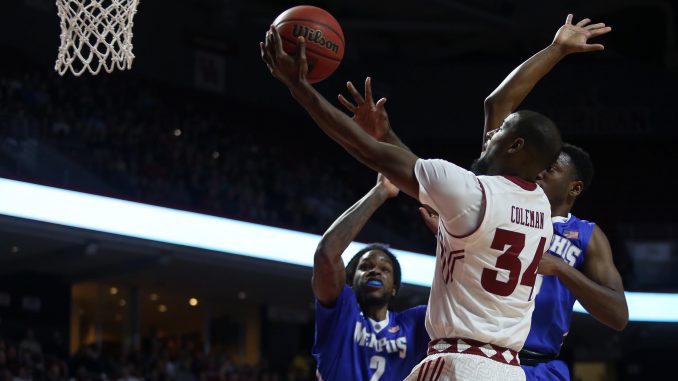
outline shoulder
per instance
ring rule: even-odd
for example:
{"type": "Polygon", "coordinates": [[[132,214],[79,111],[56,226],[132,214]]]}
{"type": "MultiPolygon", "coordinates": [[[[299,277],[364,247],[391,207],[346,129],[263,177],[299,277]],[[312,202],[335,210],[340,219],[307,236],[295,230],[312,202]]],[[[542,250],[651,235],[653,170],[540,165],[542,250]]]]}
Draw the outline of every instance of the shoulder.
{"type": "Polygon", "coordinates": [[[345,284],[341,292],[334,303],[331,305],[323,305],[316,297],[316,309],[323,311],[334,311],[340,309],[349,309],[353,307],[357,307],[358,305],[357,299],[351,287],[345,284]]]}
{"type": "Polygon", "coordinates": [[[414,321],[425,318],[426,311],[427,307],[426,305],[420,305],[405,310],[401,312],[397,313],[399,319],[404,320],[414,320],[414,321]]]}
{"type": "Polygon", "coordinates": [[[448,161],[440,159],[417,159],[415,166],[415,174],[423,176],[427,175],[437,177],[463,176],[466,177],[476,178],[476,175],[468,170],[448,161]]]}

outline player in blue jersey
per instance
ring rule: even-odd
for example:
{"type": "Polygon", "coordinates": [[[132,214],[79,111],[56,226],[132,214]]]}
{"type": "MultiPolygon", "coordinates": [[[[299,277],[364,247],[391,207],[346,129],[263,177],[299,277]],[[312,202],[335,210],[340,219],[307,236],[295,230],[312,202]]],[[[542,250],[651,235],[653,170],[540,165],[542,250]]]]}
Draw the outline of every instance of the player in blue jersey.
{"type": "MultiPolygon", "coordinates": [[[[593,168],[589,155],[580,148],[565,143],[557,162],[538,176],[537,182],[544,190],[551,204],[554,229],[554,234],[549,251],[552,255],[544,255],[539,266],[539,273],[544,275],[541,289],[536,299],[531,328],[520,357],[528,380],[570,380],[569,371],[565,363],[557,359],[563,341],[569,330],[573,305],[576,299],[595,319],[616,330],[622,330],[628,322],[628,312],[621,277],[614,265],[610,245],[604,232],[592,222],[578,219],[570,213],[575,201],[590,184],[593,176],[593,168]]],[[[485,131],[494,130],[518,106],[540,79],[550,71],[558,62],[571,53],[586,52],[604,50],[603,45],[587,43],[589,39],[607,33],[612,29],[602,23],[592,24],[586,19],[572,25],[572,15],[568,15],[566,22],[557,32],[553,43],[526,61],[514,70],[485,101],[485,131]]]]}
{"type": "Polygon", "coordinates": [[[569,380],[569,370],[564,362],[557,359],[563,340],[569,331],[574,301],[578,300],[594,318],[616,330],[622,330],[628,322],[628,311],[621,278],[613,262],[611,249],[605,233],[592,222],[580,219],[570,213],[575,201],[590,184],[593,177],[593,167],[589,155],[579,147],[564,143],[560,158],[551,168],[540,175],[537,181],[549,198],[552,206],[554,234],[547,257],[540,262],[539,273],[544,275],[541,289],[536,299],[530,332],[520,357],[528,380],[569,380]]]}
{"type": "Polygon", "coordinates": [[[377,209],[388,199],[396,196],[400,191],[384,177],[379,175],[377,185],[338,218],[324,234],[315,253],[312,285],[316,298],[316,331],[313,355],[317,363],[317,375],[320,380],[402,381],[425,355],[429,339],[424,324],[426,306],[417,306],[399,313],[388,310],[389,303],[401,287],[401,270],[397,259],[384,245],[376,244],[369,245],[355,254],[345,269],[341,255],[377,209]]]}

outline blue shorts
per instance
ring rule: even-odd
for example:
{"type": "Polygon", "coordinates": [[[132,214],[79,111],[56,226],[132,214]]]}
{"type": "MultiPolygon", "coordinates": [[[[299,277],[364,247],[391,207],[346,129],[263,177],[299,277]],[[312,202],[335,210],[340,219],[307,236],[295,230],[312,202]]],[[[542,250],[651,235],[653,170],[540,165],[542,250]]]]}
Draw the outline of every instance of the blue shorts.
{"type": "Polygon", "coordinates": [[[565,362],[558,360],[554,360],[552,361],[538,364],[533,366],[523,365],[521,367],[525,372],[527,381],[570,381],[570,376],[568,367],[565,362]]]}

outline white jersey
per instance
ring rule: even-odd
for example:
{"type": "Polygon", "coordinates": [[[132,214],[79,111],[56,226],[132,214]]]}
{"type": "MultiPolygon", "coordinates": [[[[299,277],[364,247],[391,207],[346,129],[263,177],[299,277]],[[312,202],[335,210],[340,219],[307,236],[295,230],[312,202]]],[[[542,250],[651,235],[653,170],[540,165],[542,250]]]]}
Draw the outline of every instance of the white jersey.
{"type": "Polygon", "coordinates": [[[541,278],[536,273],[539,260],[548,247],[553,232],[549,202],[542,189],[535,184],[517,178],[500,176],[477,176],[451,163],[439,160],[418,160],[415,171],[420,187],[420,201],[433,207],[440,215],[435,272],[426,317],[426,328],[432,340],[446,338],[467,338],[519,351],[522,347],[529,331],[534,302],[541,278]],[[464,220],[471,220],[476,229],[459,236],[459,228],[464,220]],[[455,193],[454,189],[462,189],[463,194],[455,193]],[[448,207],[461,201],[466,204],[448,207]]]}

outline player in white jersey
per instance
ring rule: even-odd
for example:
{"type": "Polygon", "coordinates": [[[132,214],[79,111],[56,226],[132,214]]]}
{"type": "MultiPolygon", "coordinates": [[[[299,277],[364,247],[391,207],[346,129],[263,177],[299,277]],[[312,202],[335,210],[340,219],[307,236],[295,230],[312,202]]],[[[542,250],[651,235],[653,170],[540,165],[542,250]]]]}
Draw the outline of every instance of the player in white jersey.
{"type": "MultiPolygon", "coordinates": [[[[282,50],[282,39],[272,26],[260,46],[262,58],[273,76],[285,84],[293,96],[306,110],[322,130],[358,160],[389,178],[402,191],[432,207],[439,213],[446,236],[441,239],[426,325],[433,340],[427,357],[407,379],[446,380],[523,380],[524,376],[515,355],[520,349],[527,333],[534,303],[533,290],[537,266],[546,242],[550,240],[550,208],[547,198],[534,182],[537,175],[557,159],[561,145],[560,135],[554,123],[542,115],[531,111],[521,111],[511,114],[498,129],[490,132],[482,154],[473,167],[484,176],[478,176],[451,163],[439,160],[422,160],[405,147],[380,141],[364,131],[355,121],[333,106],[308,83],[306,76],[308,68],[303,37],[298,38],[298,52],[290,56],[282,50]],[[463,250],[464,258],[452,258],[457,250],[463,250]],[[454,334],[467,334],[464,338],[454,334]]],[[[370,98],[370,107],[377,107],[370,98]]]]}
{"type": "MultiPolygon", "coordinates": [[[[528,60],[511,73],[485,101],[486,118],[484,142],[487,132],[496,128],[517,107],[538,81],[566,54],[603,50],[603,45],[589,43],[589,39],[608,33],[611,29],[603,23],[591,24],[589,19],[585,19],[574,25],[570,13],[565,23],[558,31],[551,45],[528,60]]],[[[523,362],[525,347],[542,349],[547,345],[554,346],[556,354],[562,342],[561,329],[569,329],[569,315],[574,298],[558,297],[559,292],[566,292],[549,285],[549,297],[541,299],[541,313],[535,324],[535,315],[540,305],[539,299],[535,300],[536,305],[529,334],[520,357],[528,380],[555,379],[569,379],[569,375],[553,373],[567,368],[555,361],[535,364],[533,358],[523,362]],[[555,318],[562,311],[558,303],[563,300],[566,318],[555,318]],[[544,323],[551,327],[545,332],[544,323]],[[525,362],[531,366],[525,368],[525,362]]],[[[576,289],[580,291],[581,297],[587,300],[592,314],[613,327],[624,327],[628,315],[620,279],[611,261],[611,257],[603,252],[596,261],[598,265],[591,279],[601,280],[601,285],[577,276],[576,289]]],[[[382,101],[371,107],[371,90],[368,81],[364,100],[350,82],[347,86],[357,105],[350,102],[340,95],[340,102],[356,115],[361,126],[371,134],[396,144],[402,144],[391,131],[382,101]]],[[[539,184],[549,185],[545,178],[555,184],[558,178],[560,189],[569,190],[568,197],[576,188],[576,182],[567,182],[562,179],[571,181],[571,177],[557,175],[561,173],[571,173],[562,169],[574,161],[578,163],[576,172],[581,173],[579,162],[586,164],[588,159],[570,160],[570,157],[578,157],[576,148],[563,148],[569,155],[562,153],[556,164],[536,178],[539,184]],[[553,167],[561,169],[556,175],[551,175],[553,167]]],[[[435,211],[420,209],[427,225],[437,235],[440,231],[440,221],[435,211]]],[[[543,255],[538,270],[558,268],[572,269],[554,260],[552,255],[543,255]]],[[[554,207],[554,194],[561,194],[566,191],[555,191],[552,186],[550,197],[553,212],[567,216],[571,205],[566,208],[554,207]]],[[[438,372],[434,361],[422,378],[435,378],[438,372]]],[[[588,245],[592,254],[599,250],[593,250],[594,245],[588,245]]],[[[461,258],[463,254],[458,252],[453,258],[461,258]]],[[[541,355],[532,349],[531,354],[541,355]]],[[[545,291],[542,285],[540,295],[545,291]]]]}

